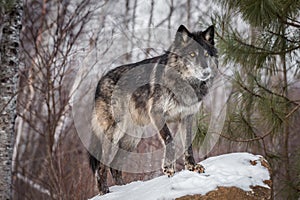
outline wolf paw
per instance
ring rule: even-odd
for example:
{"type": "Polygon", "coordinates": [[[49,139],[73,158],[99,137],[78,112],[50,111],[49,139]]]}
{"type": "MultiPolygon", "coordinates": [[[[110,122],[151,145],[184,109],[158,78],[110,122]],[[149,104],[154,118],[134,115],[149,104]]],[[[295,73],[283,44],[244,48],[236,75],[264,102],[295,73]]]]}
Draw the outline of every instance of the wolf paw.
{"type": "Polygon", "coordinates": [[[204,173],[205,171],[205,169],[202,165],[198,164],[193,165],[195,164],[185,164],[185,169],[191,171],[197,172],[200,173],[204,173]]]}
{"type": "Polygon", "coordinates": [[[175,172],[174,168],[170,167],[172,168],[168,167],[163,167],[163,170],[164,174],[168,176],[168,177],[172,177],[173,176],[175,172]]]}
{"type": "Polygon", "coordinates": [[[108,188],[106,189],[102,190],[104,191],[99,191],[99,196],[106,195],[104,194],[110,193],[109,189],[108,188]]]}
{"type": "Polygon", "coordinates": [[[204,173],[205,172],[205,168],[201,165],[200,164],[196,164],[194,167],[194,171],[200,173],[204,173]]]}

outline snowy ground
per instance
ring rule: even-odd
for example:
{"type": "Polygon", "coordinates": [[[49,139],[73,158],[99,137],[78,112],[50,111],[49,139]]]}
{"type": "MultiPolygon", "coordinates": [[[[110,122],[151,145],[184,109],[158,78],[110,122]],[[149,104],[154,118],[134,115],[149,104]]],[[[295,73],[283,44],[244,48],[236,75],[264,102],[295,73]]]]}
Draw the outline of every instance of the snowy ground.
{"type": "Polygon", "coordinates": [[[250,186],[261,186],[269,188],[270,187],[262,182],[270,179],[268,170],[260,164],[260,160],[261,156],[258,156],[247,153],[234,153],[208,158],[200,163],[206,168],[205,173],[201,174],[184,170],[176,173],[171,179],[166,176],[157,177],[151,180],[142,182],[142,181],[133,182],[123,186],[116,186],[110,187],[111,193],[101,196],[96,196],[90,200],[118,200],[122,199],[131,200],[139,199],[148,200],[167,200],[176,198],[187,195],[200,194],[204,195],[206,193],[215,189],[219,186],[229,187],[234,186],[249,192],[251,190],[250,186]],[[249,161],[257,161],[257,165],[252,165],[249,161]]]}

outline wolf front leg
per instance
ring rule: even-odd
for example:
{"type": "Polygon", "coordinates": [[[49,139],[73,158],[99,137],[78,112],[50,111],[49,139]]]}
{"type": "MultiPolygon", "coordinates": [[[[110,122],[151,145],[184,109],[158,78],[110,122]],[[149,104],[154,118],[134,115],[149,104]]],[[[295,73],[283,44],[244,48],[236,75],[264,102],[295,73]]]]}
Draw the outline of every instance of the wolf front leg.
{"type": "Polygon", "coordinates": [[[175,147],[174,143],[173,138],[169,129],[165,123],[163,127],[160,131],[159,131],[161,139],[163,140],[165,147],[165,152],[164,159],[162,167],[163,168],[163,172],[170,177],[174,175],[175,171],[175,147]]]}
{"type": "Polygon", "coordinates": [[[180,134],[186,135],[185,136],[185,150],[184,155],[185,163],[184,161],[185,169],[186,169],[190,171],[195,171],[199,173],[204,173],[204,168],[202,165],[198,164],[196,164],[194,159],[192,145],[192,139],[193,141],[192,134],[192,129],[193,119],[193,115],[190,115],[188,116],[182,120],[181,129],[184,132],[180,134]]]}
{"type": "Polygon", "coordinates": [[[164,174],[168,175],[168,177],[170,177],[174,175],[175,171],[175,147],[174,143],[173,138],[169,129],[165,122],[165,120],[163,116],[163,110],[159,108],[151,108],[150,115],[152,123],[156,128],[159,133],[160,137],[165,148],[164,155],[164,157],[162,167],[164,174]]]}

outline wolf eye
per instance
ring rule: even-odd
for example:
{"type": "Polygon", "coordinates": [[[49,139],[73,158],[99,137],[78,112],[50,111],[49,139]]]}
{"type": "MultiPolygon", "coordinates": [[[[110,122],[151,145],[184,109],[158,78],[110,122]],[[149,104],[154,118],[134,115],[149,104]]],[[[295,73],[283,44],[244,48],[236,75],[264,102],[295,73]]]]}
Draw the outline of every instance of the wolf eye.
{"type": "Polygon", "coordinates": [[[209,53],[206,51],[205,50],[204,56],[207,57],[209,56],[209,53]]]}
{"type": "Polygon", "coordinates": [[[191,52],[190,55],[191,57],[195,57],[197,55],[193,52],[191,52]]]}

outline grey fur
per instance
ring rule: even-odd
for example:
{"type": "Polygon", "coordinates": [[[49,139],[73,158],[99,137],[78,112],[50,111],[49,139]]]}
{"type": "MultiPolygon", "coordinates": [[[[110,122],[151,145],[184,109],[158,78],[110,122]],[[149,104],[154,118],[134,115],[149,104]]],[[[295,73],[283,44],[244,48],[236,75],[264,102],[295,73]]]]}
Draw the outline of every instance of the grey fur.
{"type": "MultiPolygon", "coordinates": [[[[142,134],[138,129],[151,123],[156,129],[160,136],[165,147],[165,156],[162,168],[165,174],[172,176],[175,171],[174,167],[175,161],[175,147],[173,138],[170,130],[168,126],[169,122],[178,124],[180,133],[185,137],[185,168],[194,171],[203,172],[204,168],[200,165],[196,164],[193,157],[192,146],[192,119],[199,109],[200,104],[203,98],[207,93],[215,74],[217,66],[217,52],[214,46],[214,30],[213,26],[202,32],[189,32],[182,24],[178,29],[173,43],[169,49],[163,55],[139,62],[121,66],[110,71],[102,77],[98,84],[95,94],[95,106],[92,121],[92,127],[94,135],[91,144],[93,149],[100,152],[96,155],[90,155],[90,161],[93,170],[96,174],[99,191],[102,194],[109,192],[106,181],[108,167],[98,161],[100,159],[105,159],[110,166],[115,166],[122,165],[122,160],[127,158],[119,149],[131,151],[136,147],[140,140],[142,134]],[[126,134],[131,131],[130,135],[126,134]]],[[[117,184],[123,184],[120,169],[110,169],[114,179],[117,184]]]]}

